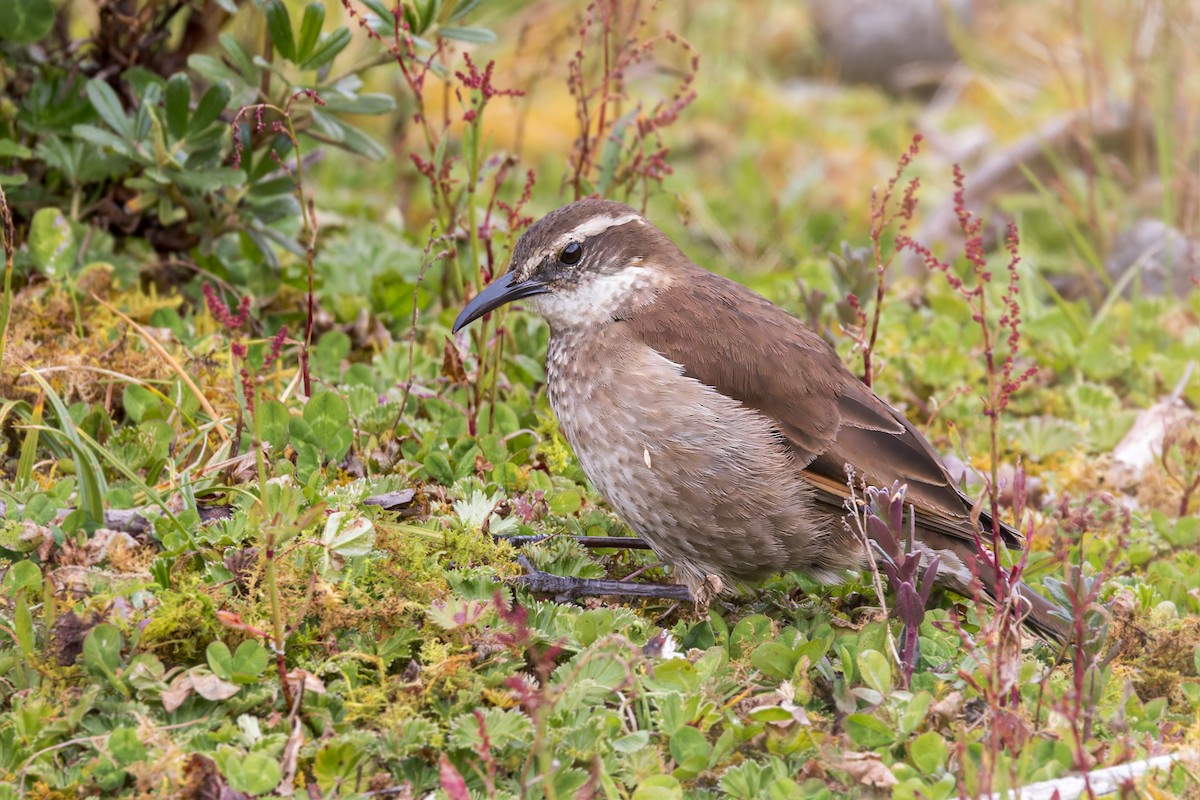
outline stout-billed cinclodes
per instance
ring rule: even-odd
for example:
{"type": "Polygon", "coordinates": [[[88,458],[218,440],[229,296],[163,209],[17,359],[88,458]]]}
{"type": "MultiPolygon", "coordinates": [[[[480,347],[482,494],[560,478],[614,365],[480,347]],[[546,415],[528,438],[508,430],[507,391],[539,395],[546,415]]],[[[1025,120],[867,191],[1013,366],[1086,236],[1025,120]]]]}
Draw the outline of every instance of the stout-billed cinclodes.
{"type": "MultiPolygon", "coordinates": [[[[827,342],[798,320],[744,286],[695,266],[664,234],[631,207],[589,198],[558,209],[531,227],[517,243],[509,272],[485,288],[465,307],[455,323],[455,331],[502,304],[519,299],[547,320],[551,333],[546,363],[550,403],[587,476],[620,516],[645,540],[695,596],[795,569],[832,582],[866,565],[867,551],[846,526],[847,466],[868,485],[908,484],[906,500],[916,508],[915,546],[925,558],[940,557],[936,583],[963,594],[994,586],[993,568],[979,556],[971,520],[972,503],[955,485],[938,455],[912,424],[850,372],[827,342]]],[[[1046,638],[1063,641],[1067,629],[1050,602],[1021,584],[1027,626],[1046,638]]],[[[1002,531],[1007,545],[1020,546],[1021,536],[1006,524],[1002,531]]],[[[987,531],[992,524],[986,511],[979,520],[987,531]]]]}

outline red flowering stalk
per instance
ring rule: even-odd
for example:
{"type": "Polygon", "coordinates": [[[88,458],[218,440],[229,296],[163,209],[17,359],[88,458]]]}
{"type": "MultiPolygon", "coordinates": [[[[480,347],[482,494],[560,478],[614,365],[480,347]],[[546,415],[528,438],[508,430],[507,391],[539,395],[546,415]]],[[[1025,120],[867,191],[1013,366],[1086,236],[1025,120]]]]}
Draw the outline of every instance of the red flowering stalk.
{"type": "Polygon", "coordinates": [[[294,102],[303,98],[319,106],[326,105],[318,93],[310,89],[299,89],[292,94],[282,108],[268,103],[241,107],[231,122],[235,144],[233,163],[235,168],[240,166],[243,143],[242,129],[244,116],[253,113],[253,135],[259,135],[266,130],[265,113],[269,109],[280,116],[271,123],[271,133],[287,136],[295,155],[295,168],[290,167],[273,147],[268,151],[270,157],[292,181],[301,210],[302,230],[305,246],[308,284],[307,291],[307,315],[304,338],[300,353],[300,366],[305,394],[310,397],[312,393],[309,365],[309,352],[312,340],[315,311],[314,263],[319,230],[313,199],[305,193],[303,181],[303,164],[300,146],[292,115],[294,102]]]}
{"type": "Polygon", "coordinates": [[[202,285],[202,292],[209,312],[217,321],[230,330],[239,330],[244,326],[248,319],[251,301],[249,296],[243,296],[239,302],[238,310],[236,314],[231,311],[228,306],[216,293],[212,286],[207,282],[202,285]]]}
{"type": "Polygon", "coordinates": [[[995,324],[988,320],[986,286],[992,282],[993,274],[988,267],[982,233],[983,222],[965,207],[964,190],[965,179],[961,166],[954,165],[955,184],[954,205],[960,228],[965,236],[964,253],[965,259],[975,279],[973,285],[968,285],[953,269],[950,263],[935,256],[929,248],[904,234],[897,238],[898,245],[917,253],[929,269],[943,274],[949,286],[963,298],[976,325],[980,328],[987,381],[986,392],[982,398],[983,412],[991,421],[990,432],[991,479],[988,489],[992,502],[994,538],[998,541],[1000,532],[999,524],[999,417],[1015,392],[1037,373],[1036,365],[1017,372],[1017,359],[1019,355],[1021,311],[1019,300],[1019,236],[1014,224],[1008,224],[1004,244],[1009,256],[1006,266],[1007,283],[1000,301],[1000,314],[995,324]]]}
{"type": "Polygon", "coordinates": [[[903,174],[919,153],[923,136],[915,134],[907,151],[898,158],[896,169],[882,192],[873,189],[871,195],[871,239],[876,278],[876,289],[869,330],[867,313],[857,296],[852,293],[846,299],[857,320],[856,327],[849,332],[863,356],[863,381],[869,388],[873,383],[875,366],[873,357],[886,288],[886,274],[900,248],[899,243],[914,215],[918,202],[919,178],[913,178],[905,185],[898,207],[892,208],[892,199],[903,174]],[[885,257],[882,244],[884,232],[894,224],[898,226],[892,252],[885,257]]]}
{"type": "Polygon", "coordinates": [[[588,5],[578,31],[581,44],[568,64],[568,88],[574,100],[579,133],[571,159],[571,170],[567,178],[576,199],[592,193],[610,196],[620,189],[628,199],[635,191],[640,191],[644,209],[652,183],[658,184],[673,171],[667,160],[670,151],[663,142],[662,131],[677,121],[682,111],[697,98],[693,85],[699,69],[699,56],[690,43],[672,31],[642,39],[639,29],[647,24],[648,14],[620,14],[619,0],[596,0],[588,5]],[[677,69],[680,76],[673,93],[647,110],[631,96],[624,78],[630,69],[656,58],[656,49],[664,42],[682,51],[685,65],[677,69]],[[598,52],[598,64],[591,66],[587,57],[598,52]]]}
{"type": "MultiPolygon", "coordinates": [[[[995,579],[990,591],[999,610],[974,637],[960,630],[965,645],[977,654],[983,670],[977,675],[959,673],[988,703],[992,729],[981,775],[983,789],[989,793],[994,771],[1002,761],[1001,750],[1019,750],[1031,732],[1013,709],[1020,701],[1018,680],[1020,659],[1019,597],[1015,592],[1029,557],[1027,547],[1010,569],[999,563],[1002,544],[999,473],[1001,416],[1012,396],[1037,372],[1034,366],[1019,370],[1021,308],[1019,301],[1019,238],[1014,224],[1008,226],[1004,242],[1008,257],[1005,268],[1007,280],[997,311],[989,310],[989,286],[995,278],[988,264],[982,220],[965,207],[964,173],[957,164],[954,168],[954,209],[965,241],[963,259],[969,280],[962,278],[949,261],[938,258],[928,247],[903,234],[897,237],[897,247],[918,253],[929,270],[941,273],[950,287],[961,297],[981,334],[987,384],[981,400],[989,425],[991,469],[986,487],[991,519],[991,541],[986,547],[977,528],[973,531],[981,559],[992,568],[995,579]]],[[[1032,533],[1032,520],[1027,516],[1024,471],[1018,466],[1013,489],[1014,522],[1028,538],[1032,533]]],[[[976,592],[976,606],[986,605],[981,592],[976,592]]]]}

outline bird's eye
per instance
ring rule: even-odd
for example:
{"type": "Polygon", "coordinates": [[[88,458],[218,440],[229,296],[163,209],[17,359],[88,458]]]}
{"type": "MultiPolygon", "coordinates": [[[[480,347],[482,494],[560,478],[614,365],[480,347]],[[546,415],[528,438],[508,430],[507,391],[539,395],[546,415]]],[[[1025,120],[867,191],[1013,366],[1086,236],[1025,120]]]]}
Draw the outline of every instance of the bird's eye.
{"type": "Polygon", "coordinates": [[[564,247],[559,256],[560,262],[567,265],[575,265],[581,260],[583,253],[583,247],[577,242],[571,242],[564,247]]]}

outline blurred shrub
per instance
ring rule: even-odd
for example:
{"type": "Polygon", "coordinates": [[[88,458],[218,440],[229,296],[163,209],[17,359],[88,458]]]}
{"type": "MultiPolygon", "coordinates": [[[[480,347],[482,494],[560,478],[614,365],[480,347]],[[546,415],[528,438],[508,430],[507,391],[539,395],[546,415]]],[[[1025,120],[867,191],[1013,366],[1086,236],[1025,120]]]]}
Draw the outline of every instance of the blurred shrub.
{"type": "MultiPolygon", "coordinates": [[[[294,236],[299,212],[294,180],[299,172],[293,146],[272,107],[289,110],[289,126],[298,135],[369,158],[383,158],[384,148],[346,119],[347,115],[379,115],[395,110],[392,96],[363,93],[363,73],[380,63],[339,58],[353,37],[349,26],[326,26],[325,4],[313,1],[294,15],[282,1],[248,3],[240,13],[232,0],[192,0],[172,4],[143,0],[118,0],[100,4],[94,22],[77,3],[56,10],[45,0],[13,0],[16,21],[0,33],[0,180],[31,247],[17,257],[18,280],[33,269],[49,275],[100,259],[128,269],[149,259],[172,265],[175,256],[216,274],[238,278],[260,271],[263,262],[277,267],[277,247],[303,253],[294,236]],[[249,16],[249,38],[221,32],[236,12],[249,16]],[[268,108],[237,118],[239,108],[264,103],[268,108]],[[232,158],[236,135],[240,158],[232,158]]],[[[435,19],[412,21],[429,28],[435,19]]]]}

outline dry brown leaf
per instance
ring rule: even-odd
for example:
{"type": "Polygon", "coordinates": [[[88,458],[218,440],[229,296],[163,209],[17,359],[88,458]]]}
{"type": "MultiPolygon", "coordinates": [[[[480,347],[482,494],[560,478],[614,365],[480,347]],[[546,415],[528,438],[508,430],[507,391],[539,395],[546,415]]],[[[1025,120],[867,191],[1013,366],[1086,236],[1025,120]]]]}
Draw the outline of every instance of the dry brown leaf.
{"type": "Polygon", "coordinates": [[[290,689],[293,694],[298,693],[301,688],[307,693],[326,694],[326,689],[322,681],[312,673],[297,667],[287,674],[287,678],[290,689]]]}
{"type": "Polygon", "coordinates": [[[1138,414],[1133,425],[1111,454],[1111,465],[1106,479],[1114,488],[1123,489],[1136,486],[1143,476],[1147,468],[1157,460],[1162,452],[1163,444],[1168,432],[1184,425],[1193,413],[1179,397],[1168,396],[1138,414]]]}
{"type": "Polygon", "coordinates": [[[94,566],[108,560],[111,548],[115,547],[130,550],[138,548],[138,542],[126,532],[104,528],[99,528],[81,544],[75,544],[70,538],[63,542],[61,555],[56,559],[60,565],[94,566]]]}
{"type": "Polygon", "coordinates": [[[53,640],[56,653],[56,659],[59,666],[72,666],[82,651],[84,641],[87,635],[102,619],[99,615],[91,615],[86,619],[79,617],[74,610],[69,610],[58,618],[53,629],[53,640]]]}
{"type": "Polygon", "coordinates": [[[162,693],[161,698],[165,710],[170,713],[178,709],[192,692],[193,688],[189,675],[185,672],[175,677],[171,682],[168,689],[162,693]]]}
{"type": "Polygon", "coordinates": [[[883,764],[878,755],[871,753],[848,753],[838,767],[860,783],[864,785],[879,788],[889,788],[897,784],[897,780],[889,768],[883,764]]]}
{"type": "Polygon", "coordinates": [[[289,797],[295,794],[295,782],[297,770],[298,755],[304,743],[303,727],[298,717],[292,719],[291,731],[282,753],[280,760],[282,776],[281,780],[275,791],[280,795],[289,797]]]}
{"type": "Polygon", "coordinates": [[[39,560],[43,563],[48,563],[55,544],[52,530],[47,526],[39,525],[30,520],[24,520],[22,524],[22,528],[19,537],[20,541],[32,544],[37,553],[39,560]]]}
{"type": "Polygon", "coordinates": [[[193,691],[209,701],[218,701],[230,698],[238,693],[239,687],[235,684],[222,680],[203,667],[195,667],[178,675],[172,680],[168,689],[162,693],[162,701],[165,709],[168,713],[177,709],[193,691]]]}
{"type": "Polygon", "coordinates": [[[452,339],[447,336],[445,343],[443,354],[442,374],[454,384],[460,384],[467,382],[467,375],[462,360],[452,339]]]}
{"type": "Polygon", "coordinates": [[[945,720],[950,720],[955,719],[961,715],[963,707],[963,697],[961,693],[957,691],[953,691],[944,698],[932,704],[930,708],[930,713],[945,720]]]}
{"type": "Polygon", "coordinates": [[[215,762],[211,759],[198,753],[193,753],[184,766],[184,783],[175,797],[185,800],[248,800],[249,795],[230,788],[220,773],[215,762]]]}
{"type": "Polygon", "coordinates": [[[198,695],[210,701],[218,701],[228,699],[238,693],[239,687],[234,683],[225,681],[203,668],[198,667],[189,672],[192,686],[198,695]]]}

